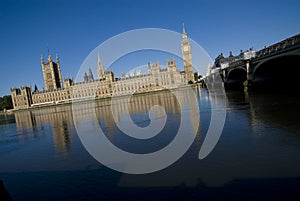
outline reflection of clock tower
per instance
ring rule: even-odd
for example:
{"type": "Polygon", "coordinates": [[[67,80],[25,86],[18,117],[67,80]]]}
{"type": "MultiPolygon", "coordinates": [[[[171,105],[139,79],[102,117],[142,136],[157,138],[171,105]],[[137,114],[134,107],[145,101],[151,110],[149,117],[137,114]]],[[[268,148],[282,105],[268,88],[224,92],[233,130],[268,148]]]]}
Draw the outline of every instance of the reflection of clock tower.
{"type": "Polygon", "coordinates": [[[191,81],[194,82],[194,73],[192,63],[192,58],[190,42],[185,31],[185,29],[183,25],[182,42],[181,46],[184,63],[185,78],[187,81],[187,82],[191,81]]]}

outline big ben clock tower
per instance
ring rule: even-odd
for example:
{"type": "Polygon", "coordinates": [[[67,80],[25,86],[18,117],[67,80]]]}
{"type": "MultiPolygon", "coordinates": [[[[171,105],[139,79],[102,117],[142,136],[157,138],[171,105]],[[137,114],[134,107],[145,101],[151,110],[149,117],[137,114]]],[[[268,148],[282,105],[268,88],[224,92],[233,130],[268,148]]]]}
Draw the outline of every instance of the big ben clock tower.
{"type": "Polygon", "coordinates": [[[184,64],[185,78],[187,82],[191,82],[190,81],[194,82],[194,74],[192,62],[192,56],[190,42],[187,36],[184,25],[183,26],[182,40],[181,47],[184,64]]]}

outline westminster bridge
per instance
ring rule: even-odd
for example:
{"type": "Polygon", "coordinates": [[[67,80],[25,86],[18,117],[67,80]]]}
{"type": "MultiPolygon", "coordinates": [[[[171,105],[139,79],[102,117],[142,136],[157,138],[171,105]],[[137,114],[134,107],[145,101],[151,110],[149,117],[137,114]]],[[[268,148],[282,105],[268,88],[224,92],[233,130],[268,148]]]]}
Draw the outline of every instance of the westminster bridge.
{"type": "Polygon", "coordinates": [[[209,68],[204,80],[207,84],[214,84],[221,81],[224,85],[225,89],[244,89],[248,90],[265,89],[275,89],[273,90],[282,89],[286,90],[289,89],[295,89],[299,87],[300,71],[300,34],[298,34],[272,45],[264,47],[262,50],[256,51],[251,48],[246,51],[242,51],[238,56],[233,56],[231,51],[229,57],[224,57],[222,53],[216,58],[213,66],[209,68]],[[217,79],[218,76],[222,79],[217,79]]]}

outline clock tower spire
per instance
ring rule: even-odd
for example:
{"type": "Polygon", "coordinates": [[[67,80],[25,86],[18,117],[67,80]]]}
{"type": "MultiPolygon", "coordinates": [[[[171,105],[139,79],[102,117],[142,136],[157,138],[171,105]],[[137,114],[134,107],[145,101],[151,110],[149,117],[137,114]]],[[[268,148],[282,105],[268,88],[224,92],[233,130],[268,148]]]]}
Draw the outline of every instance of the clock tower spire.
{"type": "Polygon", "coordinates": [[[185,29],[184,23],[181,25],[183,26],[182,29],[182,38],[187,38],[187,35],[185,29]]]}
{"type": "Polygon", "coordinates": [[[181,44],[182,56],[184,64],[185,78],[187,82],[194,82],[194,74],[192,62],[192,55],[191,50],[190,41],[187,36],[187,34],[185,30],[184,23],[183,26],[182,40],[181,44]]]}

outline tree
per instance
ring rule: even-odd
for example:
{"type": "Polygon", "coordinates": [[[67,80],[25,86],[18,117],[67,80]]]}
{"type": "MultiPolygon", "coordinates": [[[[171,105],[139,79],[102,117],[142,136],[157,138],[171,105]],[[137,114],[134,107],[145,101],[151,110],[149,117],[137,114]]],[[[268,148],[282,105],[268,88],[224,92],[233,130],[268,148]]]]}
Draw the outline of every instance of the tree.
{"type": "Polygon", "coordinates": [[[198,72],[195,72],[194,75],[194,79],[198,84],[198,80],[202,78],[202,75],[198,74],[198,72]]]}
{"type": "Polygon", "coordinates": [[[13,108],[12,99],[10,95],[5,95],[7,96],[0,97],[0,109],[1,111],[5,109],[11,109],[13,108]]]}
{"type": "Polygon", "coordinates": [[[197,83],[198,79],[198,73],[196,71],[194,74],[194,79],[197,83]]]}

